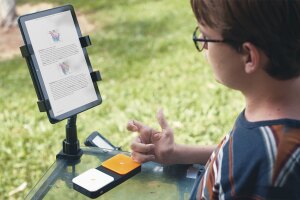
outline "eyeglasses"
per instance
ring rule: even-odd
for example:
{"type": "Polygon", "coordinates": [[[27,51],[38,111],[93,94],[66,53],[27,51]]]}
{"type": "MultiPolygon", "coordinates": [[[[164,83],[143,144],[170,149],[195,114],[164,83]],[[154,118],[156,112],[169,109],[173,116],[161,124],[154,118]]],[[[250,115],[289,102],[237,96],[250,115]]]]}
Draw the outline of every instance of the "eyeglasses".
{"type": "Polygon", "coordinates": [[[193,34],[193,39],[195,46],[200,53],[204,48],[207,49],[207,46],[208,42],[213,42],[218,43],[227,42],[230,40],[220,40],[210,39],[206,39],[206,37],[202,35],[202,33],[200,31],[198,26],[197,26],[193,34]]]}

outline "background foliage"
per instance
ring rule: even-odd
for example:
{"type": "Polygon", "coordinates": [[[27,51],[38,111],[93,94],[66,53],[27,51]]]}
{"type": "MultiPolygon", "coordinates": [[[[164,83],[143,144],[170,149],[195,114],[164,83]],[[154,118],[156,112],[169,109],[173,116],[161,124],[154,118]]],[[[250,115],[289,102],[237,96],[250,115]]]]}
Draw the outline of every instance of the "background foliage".
{"type": "MultiPolygon", "coordinates": [[[[234,120],[243,106],[240,94],[231,91],[215,82],[209,66],[203,54],[197,52],[191,39],[192,32],[196,24],[188,1],[176,0],[150,0],[146,1],[132,0],[70,1],[56,0],[50,2],[56,5],[72,4],[76,11],[83,13],[96,27],[94,31],[85,35],[90,35],[93,45],[88,48],[90,59],[94,69],[101,72],[103,81],[98,84],[103,98],[103,104],[77,116],[78,134],[81,144],[92,131],[98,130],[114,144],[122,146],[124,150],[129,150],[129,144],[135,135],[130,133],[125,129],[128,119],[136,119],[159,129],[155,116],[158,108],[162,107],[169,122],[175,131],[175,138],[178,143],[201,144],[210,144],[218,142],[230,129],[234,120]]],[[[12,59],[0,62],[0,158],[0,199],[23,199],[29,191],[47,169],[55,160],[55,155],[61,150],[61,143],[65,136],[64,128],[66,121],[53,125],[49,123],[45,113],[39,113],[36,103],[36,96],[25,61],[18,55],[12,59]],[[7,195],[11,191],[23,183],[28,183],[25,189],[13,195],[7,195]]],[[[37,0],[19,0],[18,5],[30,2],[34,4],[41,2],[37,0]]]]}

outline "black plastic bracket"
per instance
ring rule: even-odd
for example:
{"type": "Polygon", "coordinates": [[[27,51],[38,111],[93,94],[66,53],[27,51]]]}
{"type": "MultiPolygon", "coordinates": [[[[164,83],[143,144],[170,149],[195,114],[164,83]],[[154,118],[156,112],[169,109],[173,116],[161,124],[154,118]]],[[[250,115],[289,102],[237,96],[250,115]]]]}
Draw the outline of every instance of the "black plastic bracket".
{"type": "Polygon", "coordinates": [[[82,48],[84,48],[91,45],[91,41],[89,36],[84,36],[79,38],[82,48]]]}
{"type": "Polygon", "coordinates": [[[24,45],[20,47],[20,49],[22,56],[23,57],[25,58],[30,56],[34,54],[33,48],[31,44],[27,44],[29,45],[24,45]]]}
{"type": "Polygon", "coordinates": [[[46,111],[51,109],[51,106],[49,100],[48,99],[46,100],[39,100],[37,101],[38,107],[40,112],[46,112],[46,111]]]}
{"type": "Polygon", "coordinates": [[[93,71],[95,72],[91,72],[90,74],[93,82],[101,81],[102,79],[101,75],[99,71],[93,71]]]}
{"type": "MultiPolygon", "coordinates": [[[[87,35],[88,36],[84,36],[79,38],[82,48],[84,48],[91,45],[91,41],[89,36],[87,35]]],[[[93,71],[95,72],[91,72],[90,74],[93,82],[101,81],[102,80],[101,75],[99,71],[93,71]]]]}

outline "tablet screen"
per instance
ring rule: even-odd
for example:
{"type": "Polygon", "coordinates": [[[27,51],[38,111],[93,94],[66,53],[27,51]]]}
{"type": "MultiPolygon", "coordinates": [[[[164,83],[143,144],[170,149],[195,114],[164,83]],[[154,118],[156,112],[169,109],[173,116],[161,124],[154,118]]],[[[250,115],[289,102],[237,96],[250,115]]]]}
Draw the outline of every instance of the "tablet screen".
{"type": "Polygon", "coordinates": [[[41,74],[54,117],[61,115],[77,108],[95,101],[98,99],[90,74],[85,57],[81,46],[72,15],[70,10],[49,15],[25,21],[26,28],[32,45],[38,66],[39,67],[34,69],[41,74]]]}

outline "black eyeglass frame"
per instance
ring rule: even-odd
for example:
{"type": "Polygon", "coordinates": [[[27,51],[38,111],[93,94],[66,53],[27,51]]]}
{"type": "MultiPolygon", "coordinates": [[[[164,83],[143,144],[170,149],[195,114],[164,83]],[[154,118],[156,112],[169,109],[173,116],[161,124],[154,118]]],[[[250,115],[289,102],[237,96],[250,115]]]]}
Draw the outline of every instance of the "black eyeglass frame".
{"type": "Polygon", "coordinates": [[[201,38],[197,38],[196,33],[199,28],[198,25],[195,29],[195,30],[193,34],[193,40],[196,48],[199,52],[203,51],[203,50],[209,41],[210,42],[220,43],[229,42],[233,42],[232,40],[222,39],[224,40],[209,39],[201,38]],[[197,42],[204,42],[201,48],[199,46],[197,42]]]}

